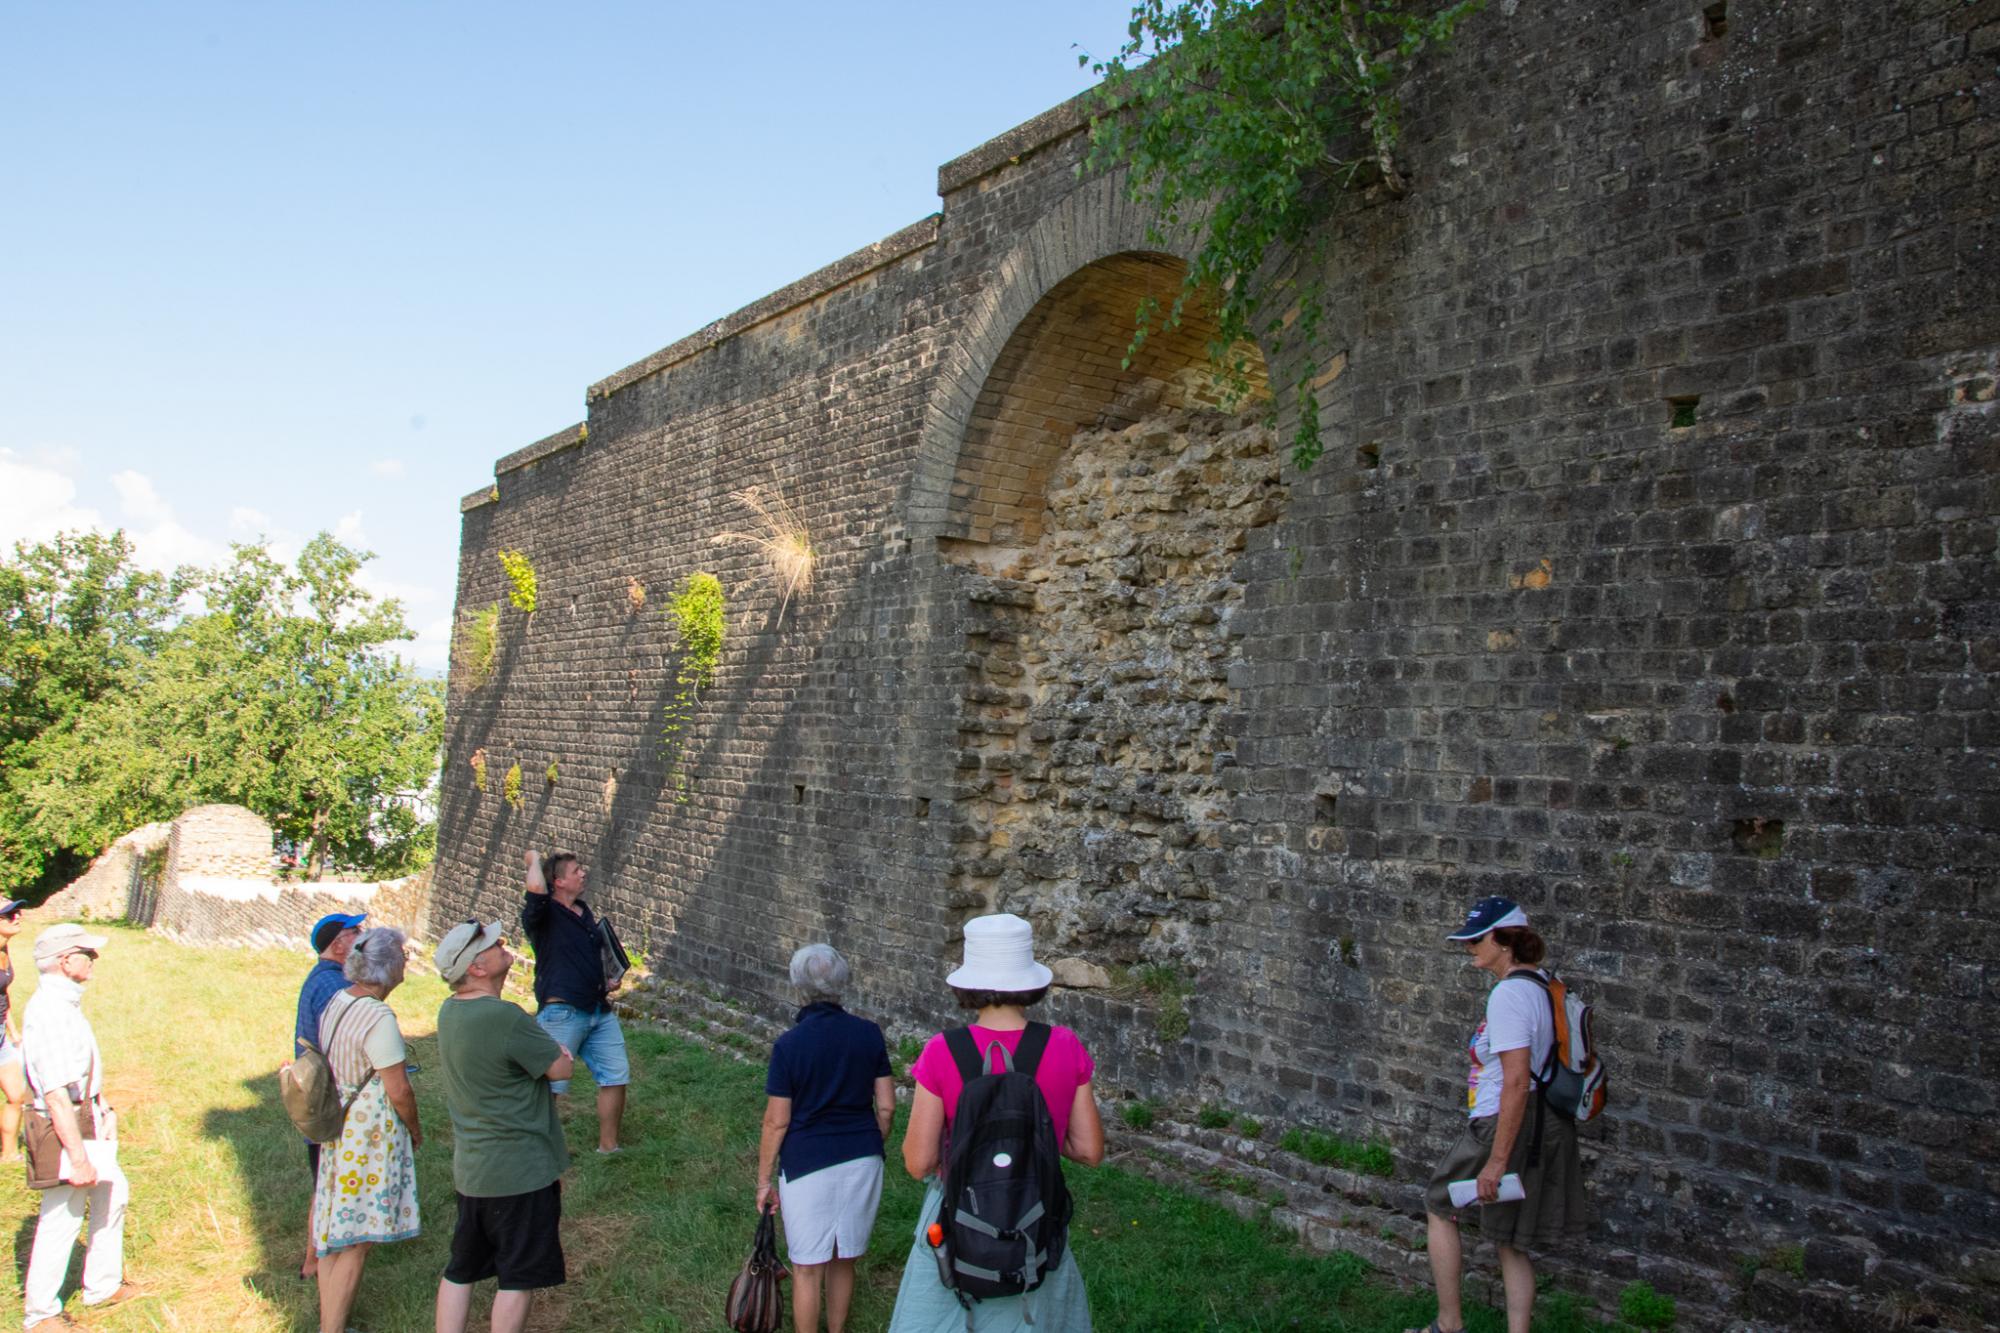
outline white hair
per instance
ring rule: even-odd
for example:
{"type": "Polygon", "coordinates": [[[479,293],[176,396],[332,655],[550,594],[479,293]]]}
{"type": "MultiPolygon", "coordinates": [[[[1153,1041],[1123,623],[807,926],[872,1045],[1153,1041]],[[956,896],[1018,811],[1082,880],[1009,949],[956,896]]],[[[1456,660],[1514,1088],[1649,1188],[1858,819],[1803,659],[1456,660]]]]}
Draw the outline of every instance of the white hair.
{"type": "Polygon", "coordinates": [[[391,985],[405,962],[405,931],[391,927],[376,927],[365,931],[356,938],[343,968],[344,976],[352,982],[369,985],[386,986],[391,985]]]}
{"type": "Polygon", "coordinates": [[[842,955],[830,945],[822,943],[804,945],[793,954],[790,964],[790,980],[802,1000],[808,1003],[823,1001],[840,1002],[850,981],[849,965],[842,955]]]}

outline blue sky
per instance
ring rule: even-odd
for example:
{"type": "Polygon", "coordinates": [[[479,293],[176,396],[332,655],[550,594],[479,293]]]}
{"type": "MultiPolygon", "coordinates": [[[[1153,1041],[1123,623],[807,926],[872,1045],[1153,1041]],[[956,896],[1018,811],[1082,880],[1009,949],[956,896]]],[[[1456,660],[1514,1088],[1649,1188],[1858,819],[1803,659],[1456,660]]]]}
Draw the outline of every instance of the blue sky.
{"type": "Polygon", "coordinates": [[[0,549],[71,526],[126,527],[150,564],[217,561],[231,542],[266,537],[284,554],[321,528],[378,552],[371,585],[405,601],[421,666],[441,668],[448,640],[461,495],[490,480],[493,459],[583,417],[586,385],[776,288],[936,210],[935,167],[1086,87],[1077,49],[1107,54],[1123,35],[1129,0],[742,5],[630,4],[58,4],[0,1],[0,470],[0,549]]]}

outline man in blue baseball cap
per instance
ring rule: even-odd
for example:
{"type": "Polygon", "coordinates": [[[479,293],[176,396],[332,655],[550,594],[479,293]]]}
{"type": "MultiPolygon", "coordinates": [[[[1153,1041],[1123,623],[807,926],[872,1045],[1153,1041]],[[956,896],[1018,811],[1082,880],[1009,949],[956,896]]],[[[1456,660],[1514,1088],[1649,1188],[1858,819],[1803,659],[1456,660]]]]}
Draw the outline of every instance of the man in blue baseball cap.
{"type": "MultiPolygon", "coordinates": [[[[366,914],[330,913],[320,918],[311,929],[308,939],[319,958],[304,980],[297,1003],[294,1055],[308,1044],[318,1047],[321,1016],[331,998],[348,984],[343,968],[366,914]]],[[[318,1259],[310,1233],[311,1189],[308,1185],[308,1237],[300,1276],[309,1278],[317,1275],[318,1259]]],[[[308,1142],[309,1181],[316,1182],[321,1145],[308,1142]]]]}

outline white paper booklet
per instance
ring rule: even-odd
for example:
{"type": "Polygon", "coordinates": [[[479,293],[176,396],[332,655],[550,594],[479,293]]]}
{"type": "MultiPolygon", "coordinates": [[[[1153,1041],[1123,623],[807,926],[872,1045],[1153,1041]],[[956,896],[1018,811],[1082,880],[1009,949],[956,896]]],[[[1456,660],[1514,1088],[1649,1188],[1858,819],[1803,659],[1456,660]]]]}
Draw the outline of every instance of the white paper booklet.
{"type": "MultiPolygon", "coordinates": [[[[116,1140],[86,1139],[84,1143],[87,1156],[101,1179],[108,1180],[120,1174],[116,1140]]],[[[72,1161],[65,1149],[60,1155],[58,1175],[62,1180],[69,1180],[73,1174],[72,1161]]]]}
{"type": "MultiPolygon", "coordinates": [[[[1476,1178],[1450,1182],[1448,1186],[1449,1197],[1454,1207],[1462,1208],[1479,1202],[1476,1178]]],[[[1506,1173],[1499,1182],[1497,1202],[1519,1201],[1525,1198],[1525,1192],[1518,1173],[1506,1173]]]]}

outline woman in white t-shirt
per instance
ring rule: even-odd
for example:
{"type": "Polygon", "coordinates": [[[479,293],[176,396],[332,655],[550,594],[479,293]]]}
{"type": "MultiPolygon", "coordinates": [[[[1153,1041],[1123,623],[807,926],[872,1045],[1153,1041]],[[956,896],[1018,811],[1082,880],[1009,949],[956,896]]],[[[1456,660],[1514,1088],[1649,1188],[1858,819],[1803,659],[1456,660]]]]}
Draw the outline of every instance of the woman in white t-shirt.
{"type": "Polygon", "coordinates": [[[1500,1261],[1510,1333],[1529,1333],[1535,1286],[1529,1250],[1581,1233],[1586,1218],[1575,1122],[1537,1104],[1536,1075],[1546,1069],[1555,1038],[1553,1010],[1539,965],[1546,946],[1515,902],[1492,896],[1475,904],[1464,926],[1448,938],[1464,944],[1472,965],[1494,975],[1483,1019],[1469,1041],[1468,1118],[1464,1133],[1439,1162],[1427,1189],[1428,1253],[1438,1296],[1438,1315],[1424,1333],[1459,1333],[1464,1327],[1460,1293],[1461,1261],[1460,1219],[1469,1212],[1486,1237],[1494,1241],[1500,1261]],[[1451,1202],[1451,1182],[1475,1181],[1477,1201],[1462,1210],[1451,1202]],[[1503,1176],[1510,1173],[1519,1175],[1525,1196],[1516,1201],[1497,1202],[1503,1176]]]}
{"type": "Polygon", "coordinates": [[[369,1249],[375,1244],[411,1239],[420,1231],[414,1153],[423,1141],[403,1037],[386,997],[405,979],[405,933],[392,928],[375,928],[356,937],[343,971],[353,984],[331,997],[321,1017],[319,1037],[344,1103],[351,1101],[339,1139],[322,1148],[314,1200],[312,1231],[317,1256],[322,1333],[345,1333],[369,1249]]]}

